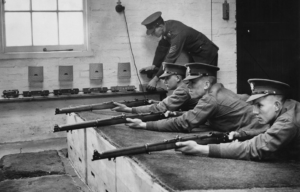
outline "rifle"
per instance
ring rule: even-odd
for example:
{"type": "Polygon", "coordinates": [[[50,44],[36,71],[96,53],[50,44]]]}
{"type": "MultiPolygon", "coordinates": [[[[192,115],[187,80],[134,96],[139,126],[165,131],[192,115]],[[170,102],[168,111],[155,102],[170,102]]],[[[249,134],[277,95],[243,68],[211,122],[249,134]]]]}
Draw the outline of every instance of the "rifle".
{"type": "MultiPolygon", "coordinates": [[[[55,125],[54,128],[54,132],[66,131],[79,129],[91,127],[98,127],[103,126],[120,124],[129,122],[125,119],[128,118],[132,118],[132,119],[136,118],[141,120],[145,122],[150,121],[155,121],[166,118],[164,114],[165,113],[159,112],[155,113],[147,113],[139,114],[127,115],[123,114],[118,116],[114,116],[110,118],[104,119],[100,119],[78,123],[67,125],[55,125]]],[[[172,117],[180,116],[183,113],[176,113],[176,115],[172,114],[171,118],[172,117]]]]}
{"type": "MultiPolygon", "coordinates": [[[[106,102],[97,104],[85,105],[78,106],[65,108],[60,108],[62,109],[56,108],[55,111],[55,115],[58,114],[65,114],[73,112],[89,111],[96,110],[110,109],[118,106],[114,104],[112,100],[111,102],[106,102]]],[[[117,103],[123,104],[129,107],[132,107],[145,105],[149,105],[148,100],[149,99],[145,99],[141,100],[135,99],[136,100],[128,101],[119,102],[117,103]]]]}
{"type": "Polygon", "coordinates": [[[100,153],[96,150],[94,150],[93,158],[92,161],[104,159],[112,160],[110,159],[122,156],[128,156],[140,154],[149,153],[155,151],[160,151],[178,148],[175,144],[176,142],[192,140],[199,140],[198,144],[212,144],[212,143],[216,144],[220,143],[229,142],[228,135],[228,133],[216,132],[209,132],[208,134],[196,135],[181,137],[178,136],[172,139],[166,140],[160,142],[138,146],[121,148],[112,150],[109,150],[102,153],[100,153]]]}

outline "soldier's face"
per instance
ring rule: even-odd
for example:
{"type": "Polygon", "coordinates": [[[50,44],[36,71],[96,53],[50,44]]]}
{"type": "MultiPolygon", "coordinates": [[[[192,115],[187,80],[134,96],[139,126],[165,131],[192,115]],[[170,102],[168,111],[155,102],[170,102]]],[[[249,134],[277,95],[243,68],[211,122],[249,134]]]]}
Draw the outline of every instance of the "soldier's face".
{"type": "Polygon", "coordinates": [[[206,92],[207,87],[206,82],[203,78],[199,78],[191,80],[190,80],[188,85],[189,93],[192,99],[193,98],[200,98],[204,96],[206,92]]]}
{"type": "Polygon", "coordinates": [[[156,37],[159,38],[162,36],[163,32],[163,28],[160,24],[160,26],[156,27],[152,33],[151,34],[151,35],[156,37]]]}
{"type": "Polygon", "coordinates": [[[256,116],[258,119],[259,123],[264,124],[269,124],[275,120],[277,116],[279,108],[278,107],[276,104],[278,101],[271,96],[265,96],[267,97],[262,97],[254,101],[253,100],[252,106],[253,104],[253,112],[256,116]]]}
{"type": "Polygon", "coordinates": [[[178,75],[173,75],[166,77],[164,80],[164,82],[168,90],[175,90],[177,88],[178,84],[180,81],[178,77],[176,76],[178,75]]]}

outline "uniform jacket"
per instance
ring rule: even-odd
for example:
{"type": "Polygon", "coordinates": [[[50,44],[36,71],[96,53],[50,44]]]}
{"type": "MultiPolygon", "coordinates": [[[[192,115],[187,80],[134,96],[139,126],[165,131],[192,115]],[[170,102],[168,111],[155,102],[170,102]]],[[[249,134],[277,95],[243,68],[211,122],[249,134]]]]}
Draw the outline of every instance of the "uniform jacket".
{"type": "Polygon", "coordinates": [[[181,82],[178,87],[174,90],[172,94],[160,102],[156,104],[149,105],[137,107],[133,107],[132,110],[133,113],[140,113],[159,112],[164,112],[168,110],[171,111],[176,111],[180,110],[187,111],[194,108],[198,101],[198,99],[191,99],[187,86],[188,85],[182,82],[181,82]]]}
{"type": "Polygon", "coordinates": [[[186,112],[181,116],[175,118],[171,118],[158,121],[148,122],[146,124],[146,129],[150,130],[161,131],[175,131],[190,132],[194,128],[200,127],[198,126],[204,124],[207,120],[212,130],[226,132],[231,131],[242,130],[244,134],[252,134],[252,130],[260,132],[254,134],[256,135],[262,132],[263,125],[260,125],[252,112],[252,106],[247,103],[243,100],[236,94],[229,90],[224,88],[222,84],[217,83],[212,86],[208,94],[207,94],[200,99],[194,109],[190,110],[186,112]],[[249,133],[246,132],[249,130],[249,133]]]}
{"type": "Polygon", "coordinates": [[[258,160],[272,159],[274,158],[278,159],[285,158],[295,158],[299,159],[300,155],[300,103],[296,101],[292,100],[287,100],[284,104],[281,112],[276,120],[266,132],[258,135],[250,140],[242,142],[234,142],[225,144],[215,145],[209,145],[209,156],[214,157],[231,158],[235,159],[258,160]]]}
{"type": "MultiPolygon", "coordinates": [[[[154,58],[153,65],[160,67],[163,61],[170,63],[175,63],[183,49],[192,56],[195,62],[199,62],[204,63],[211,64],[213,60],[217,57],[217,53],[219,48],[202,33],[178,21],[173,20],[169,20],[165,22],[166,29],[158,46],[157,49],[163,52],[159,54],[157,50],[154,58]],[[166,57],[162,57],[162,54],[166,54],[166,47],[169,47],[166,57]],[[164,60],[161,59],[164,58],[164,60]]],[[[162,75],[162,70],[160,70],[157,76],[162,75]]]]}

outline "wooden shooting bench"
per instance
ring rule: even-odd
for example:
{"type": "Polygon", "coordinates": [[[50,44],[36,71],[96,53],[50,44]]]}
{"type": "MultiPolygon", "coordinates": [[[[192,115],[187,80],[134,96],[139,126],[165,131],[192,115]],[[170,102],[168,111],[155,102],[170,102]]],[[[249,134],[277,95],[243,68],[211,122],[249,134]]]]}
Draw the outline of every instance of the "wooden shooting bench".
{"type": "MultiPolygon", "coordinates": [[[[95,192],[154,192],[177,191],[191,192],[202,191],[282,191],[300,191],[300,164],[293,162],[280,163],[278,162],[255,162],[238,160],[222,159],[194,156],[188,156],[171,150],[138,155],[129,157],[119,157],[113,160],[103,160],[91,161],[94,149],[100,152],[122,147],[134,146],[157,142],[173,138],[178,135],[183,136],[187,134],[179,133],[166,133],[131,129],[122,124],[120,125],[109,126],[98,128],[90,128],[79,130],[69,131],[67,135],[68,141],[68,152],[70,160],[79,175],[86,184],[95,192]]],[[[121,114],[108,110],[103,111],[83,112],[76,114],[67,115],[67,123],[73,123],[110,117],[121,114]]]]}

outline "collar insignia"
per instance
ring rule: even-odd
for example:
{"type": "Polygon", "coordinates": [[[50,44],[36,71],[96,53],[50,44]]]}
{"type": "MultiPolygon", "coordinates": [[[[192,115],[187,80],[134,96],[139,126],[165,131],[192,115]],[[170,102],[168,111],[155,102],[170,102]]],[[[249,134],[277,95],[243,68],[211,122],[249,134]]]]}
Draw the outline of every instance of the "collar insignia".
{"type": "Polygon", "coordinates": [[[186,72],[187,75],[191,74],[190,73],[190,67],[187,67],[186,72]]]}
{"type": "Polygon", "coordinates": [[[254,83],[250,83],[251,90],[253,93],[254,89],[254,83]]]}

